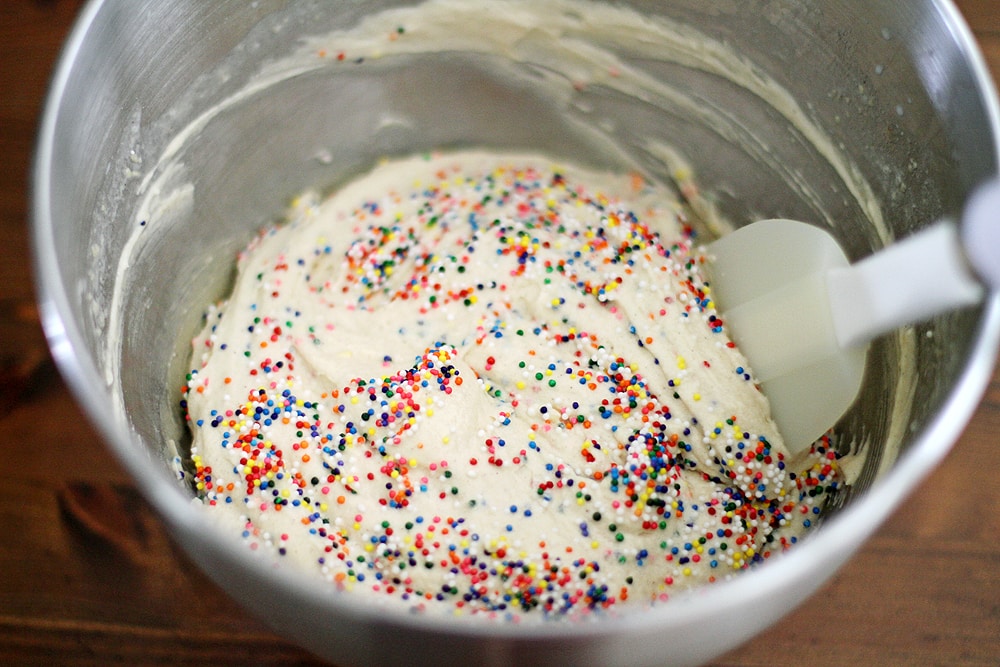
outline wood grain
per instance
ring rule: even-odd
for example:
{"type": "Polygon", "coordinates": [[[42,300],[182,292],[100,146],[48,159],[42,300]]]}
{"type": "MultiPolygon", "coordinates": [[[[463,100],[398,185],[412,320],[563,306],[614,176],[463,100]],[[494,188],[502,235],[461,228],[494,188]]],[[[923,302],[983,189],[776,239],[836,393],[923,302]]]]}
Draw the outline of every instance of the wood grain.
{"type": "MultiPolygon", "coordinates": [[[[34,303],[27,219],[27,173],[40,106],[58,49],[82,3],[78,0],[5,0],[0,6],[0,144],[6,165],[0,171],[0,374],[5,380],[0,389],[0,465],[4,471],[0,506],[0,662],[6,664],[210,664],[319,665],[304,651],[273,635],[221,593],[174,546],[155,516],[84,418],[55,373],[42,336],[34,303]]],[[[946,461],[839,574],[813,600],[752,641],[716,661],[716,665],[811,664],[1000,665],[1000,499],[992,469],[1000,444],[1000,373],[994,372],[991,386],[970,425],[946,461]]],[[[961,0],[958,4],[977,37],[994,76],[1000,75],[1000,4],[995,0],[961,0]]]]}

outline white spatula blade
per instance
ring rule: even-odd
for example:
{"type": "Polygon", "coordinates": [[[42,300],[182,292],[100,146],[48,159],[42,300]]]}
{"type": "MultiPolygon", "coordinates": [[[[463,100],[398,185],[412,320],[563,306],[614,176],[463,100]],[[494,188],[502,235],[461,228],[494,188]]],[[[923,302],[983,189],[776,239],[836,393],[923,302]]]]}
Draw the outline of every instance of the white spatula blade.
{"type": "Polygon", "coordinates": [[[822,229],[791,220],[766,220],[749,225],[711,244],[708,251],[716,258],[709,270],[717,308],[769,400],[773,416],[790,452],[802,451],[833,425],[855,400],[861,385],[868,342],[885,333],[954,309],[979,303],[988,290],[1000,293],[1000,180],[992,179],[976,189],[964,212],[960,229],[948,220],[939,221],[851,266],[836,240],[822,229]]]}
{"type": "Polygon", "coordinates": [[[794,454],[807,448],[827,431],[854,402],[862,384],[867,346],[844,349],[838,344],[831,317],[826,279],[830,270],[850,266],[837,241],[821,229],[791,220],[765,220],[733,232],[708,246],[714,262],[710,268],[713,297],[731,336],[745,356],[770,403],[774,419],[789,451],[794,454]]]}

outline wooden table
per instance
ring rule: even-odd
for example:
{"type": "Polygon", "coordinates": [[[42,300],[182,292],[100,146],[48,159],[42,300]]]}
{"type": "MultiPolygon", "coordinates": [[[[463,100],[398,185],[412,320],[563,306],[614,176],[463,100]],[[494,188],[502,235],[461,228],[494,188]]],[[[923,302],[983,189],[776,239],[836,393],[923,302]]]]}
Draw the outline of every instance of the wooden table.
{"type": "MultiPolygon", "coordinates": [[[[27,172],[42,98],[59,46],[81,4],[78,0],[2,0],[0,14],[0,224],[0,442],[0,664],[103,664],[119,661],[132,664],[315,664],[309,655],[270,633],[218,590],[171,543],[157,519],[84,418],[56,374],[44,344],[33,299],[27,224],[27,172]]],[[[1000,486],[992,471],[1000,454],[1000,373],[995,373],[985,400],[945,464],[925,483],[847,566],[811,602],[762,635],[717,661],[717,665],[1000,664],[1000,486]]],[[[962,0],[959,4],[976,33],[994,73],[1000,73],[1000,1],[962,0]]]]}

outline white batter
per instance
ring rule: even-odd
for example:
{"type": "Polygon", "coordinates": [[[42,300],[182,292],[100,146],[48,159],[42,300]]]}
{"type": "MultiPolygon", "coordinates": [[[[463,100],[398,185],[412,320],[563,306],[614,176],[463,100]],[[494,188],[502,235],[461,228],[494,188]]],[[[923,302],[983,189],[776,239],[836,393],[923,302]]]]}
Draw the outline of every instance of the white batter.
{"type": "Polygon", "coordinates": [[[239,259],[239,276],[229,300],[208,312],[206,329],[196,338],[185,403],[194,435],[192,455],[199,498],[254,549],[314,571],[331,585],[418,608],[509,617],[574,615],[625,603],[652,603],[695,585],[721,580],[792,545],[815,520],[826,497],[844,483],[836,456],[823,443],[790,460],[745,360],[729,341],[702,275],[703,257],[670,194],[635,175],[596,174],[534,156],[466,153],[417,157],[382,165],[321,203],[310,193],[296,202],[286,224],[262,233],[239,259]]]}

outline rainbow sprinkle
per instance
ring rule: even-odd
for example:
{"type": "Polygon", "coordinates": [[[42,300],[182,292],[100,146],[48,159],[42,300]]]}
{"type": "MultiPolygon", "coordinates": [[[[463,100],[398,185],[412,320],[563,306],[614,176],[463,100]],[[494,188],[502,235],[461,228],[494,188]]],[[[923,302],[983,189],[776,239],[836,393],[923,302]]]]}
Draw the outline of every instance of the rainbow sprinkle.
{"type": "Polygon", "coordinates": [[[288,223],[264,231],[240,257],[240,275],[230,300],[208,310],[181,400],[194,435],[190,458],[197,495],[207,508],[234,516],[249,547],[315,570],[333,586],[422,609],[505,618],[574,616],[629,603],[654,603],[692,586],[722,580],[793,545],[843,483],[837,456],[825,439],[790,461],[744,358],[729,340],[700,269],[705,262],[679,209],[664,192],[636,175],[598,175],[531,157],[466,154],[418,157],[385,164],[324,202],[306,194],[295,204],[288,223]]]}

